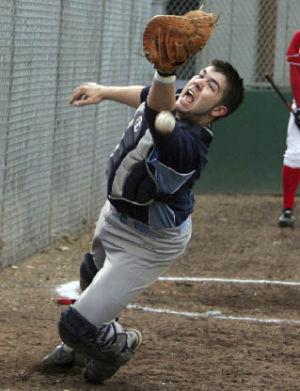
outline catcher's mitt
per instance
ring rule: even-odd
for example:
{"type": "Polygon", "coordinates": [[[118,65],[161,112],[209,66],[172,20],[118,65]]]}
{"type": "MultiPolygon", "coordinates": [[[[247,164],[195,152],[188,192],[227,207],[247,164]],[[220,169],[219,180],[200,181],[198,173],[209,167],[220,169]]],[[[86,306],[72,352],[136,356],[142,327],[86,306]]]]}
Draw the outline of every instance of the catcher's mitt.
{"type": "Polygon", "coordinates": [[[168,15],[159,15],[154,17],[148,22],[143,35],[143,44],[145,56],[150,62],[154,64],[155,68],[163,72],[168,73],[174,72],[178,68],[184,64],[188,60],[190,55],[198,52],[206,45],[217,23],[219,16],[211,13],[207,13],[201,10],[197,10],[189,12],[182,16],[168,15]]]}

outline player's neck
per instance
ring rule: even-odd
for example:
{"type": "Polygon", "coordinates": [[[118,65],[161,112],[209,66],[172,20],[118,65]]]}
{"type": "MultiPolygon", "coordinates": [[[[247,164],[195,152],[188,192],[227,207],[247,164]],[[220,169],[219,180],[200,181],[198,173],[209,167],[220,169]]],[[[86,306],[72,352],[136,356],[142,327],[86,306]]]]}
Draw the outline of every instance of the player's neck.
{"type": "Polygon", "coordinates": [[[186,113],[178,111],[176,116],[177,116],[178,119],[186,119],[194,123],[196,123],[202,126],[202,127],[206,127],[209,126],[214,119],[209,113],[201,114],[196,114],[186,113]]]}

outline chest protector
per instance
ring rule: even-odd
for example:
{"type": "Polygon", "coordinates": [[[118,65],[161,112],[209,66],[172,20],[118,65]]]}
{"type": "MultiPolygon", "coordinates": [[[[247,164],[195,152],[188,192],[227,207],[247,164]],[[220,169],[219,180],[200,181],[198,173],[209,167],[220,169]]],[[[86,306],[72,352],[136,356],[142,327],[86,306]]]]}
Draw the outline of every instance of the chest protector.
{"type": "MultiPolygon", "coordinates": [[[[187,209],[189,203],[187,199],[191,195],[181,188],[193,176],[195,170],[188,173],[180,173],[158,161],[158,154],[154,146],[153,139],[144,116],[145,103],[141,103],[121,140],[110,157],[107,170],[108,186],[108,197],[111,203],[121,212],[135,218],[137,216],[132,216],[133,206],[138,207],[146,207],[148,213],[142,212],[140,220],[147,224],[162,228],[167,228],[179,225],[174,212],[172,209],[172,203],[181,198],[182,205],[187,205],[187,209]]],[[[187,216],[192,211],[188,210],[182,214],[187,216]]]]}

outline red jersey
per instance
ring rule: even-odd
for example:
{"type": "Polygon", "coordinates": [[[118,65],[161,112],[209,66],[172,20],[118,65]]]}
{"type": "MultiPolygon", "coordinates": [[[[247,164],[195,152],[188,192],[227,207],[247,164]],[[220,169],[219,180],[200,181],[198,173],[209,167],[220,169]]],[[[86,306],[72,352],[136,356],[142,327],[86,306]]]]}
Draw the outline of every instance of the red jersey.
{"type": "Polygon", "coordinates": [[[286,53],[286,60],[290,66],[290,83],[295,102],[297,107],[300,107],[300,30],[298,30],[293,36],[286,53]]]}

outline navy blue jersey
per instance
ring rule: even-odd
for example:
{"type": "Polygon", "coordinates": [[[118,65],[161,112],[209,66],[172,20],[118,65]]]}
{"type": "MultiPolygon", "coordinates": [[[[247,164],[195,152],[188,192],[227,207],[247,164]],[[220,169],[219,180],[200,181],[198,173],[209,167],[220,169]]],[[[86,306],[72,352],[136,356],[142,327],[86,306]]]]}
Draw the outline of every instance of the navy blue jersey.
{"type": "Polygon", "coordinates": [[[154,124],[157,112],[148,107],[146,100],[150,88],[144,88],[141,94],[141,103],[122,138],[109,160],[107,171],[108,185],[107,191],[109,200],[120,213],[148,225],[159,228],[170,228],[180,225],[193,212],[194,200],[192,189],[194,184],[207,163],[207,152],[212,136],[211,131],[187,120],[176,120],[175,130],[170,133],[161,133],[156,130],[154,124]]]}

